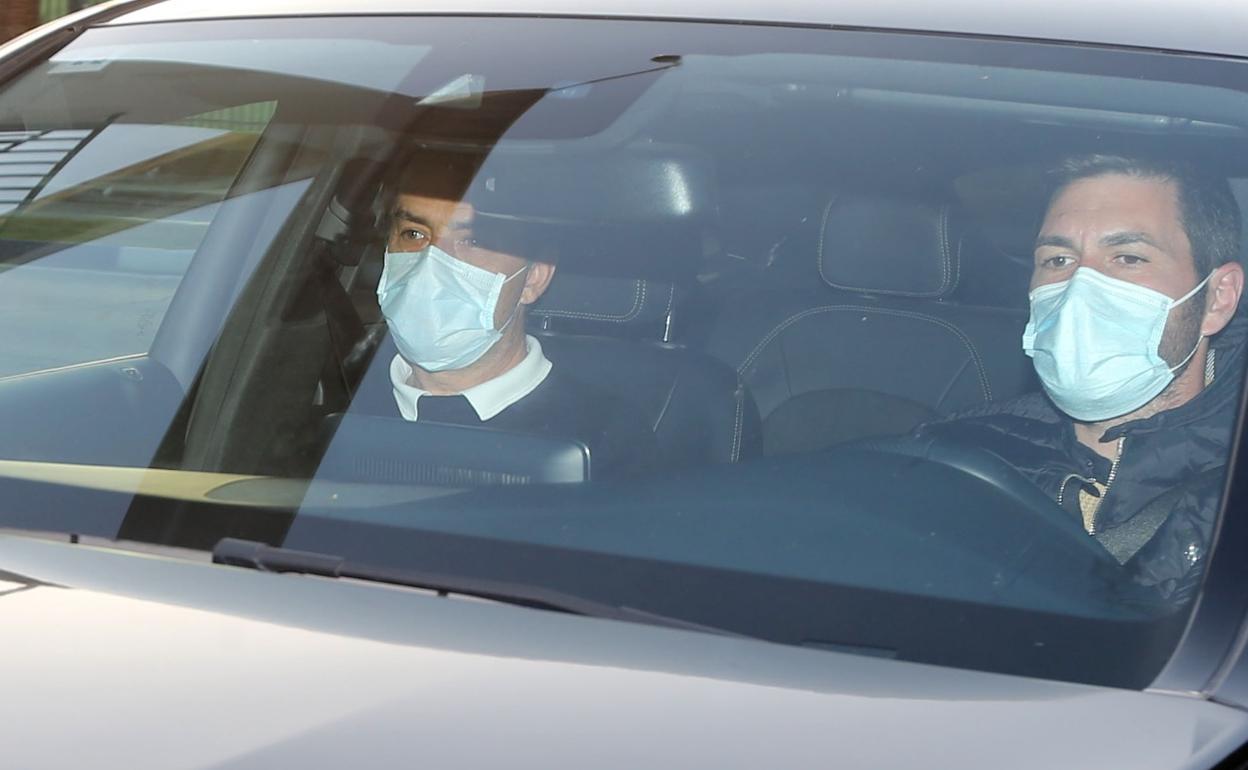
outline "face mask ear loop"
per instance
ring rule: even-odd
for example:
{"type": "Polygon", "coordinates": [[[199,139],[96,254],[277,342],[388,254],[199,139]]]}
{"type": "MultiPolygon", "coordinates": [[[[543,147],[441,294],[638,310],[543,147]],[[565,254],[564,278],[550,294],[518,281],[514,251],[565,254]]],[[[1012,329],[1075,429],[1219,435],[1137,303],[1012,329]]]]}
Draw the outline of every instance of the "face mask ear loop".
{"type": "MultiPolygon", "coordinates": [[[[516,316],[521,302],[522,294],[517,299],[516,303],[504,324],[498,330],[500,334],[505,332],[516,316]]],[[[501,285],[504,286],[514,278],[529,270],[533,263],[530,262],[505,279],[501,285]]]]}
{"type": "MultiPolygon", "coordinates": [[[[1180,305],[1188,300],[1201,290],[1208,282],[1214,273],[1212,271],[1190,291],[1171,305],[1171,309],[1180,305]]],[[[1198,338],[1195,345],[1186,357],[1177,365],[1170,368],[1171,373],[1176,372],[1183,367],[1193,358],[1195,353],[1199,348],[1200,343],[1206,338],[1202,333],[1198,338]]]]}
{"type": "Polygon", "coordinates": [[[1182,304],[1191,298],[1201,290],[1209,281],[1212,277],[1213,273],[1212,271],[1190,291],[1182,297],[1172,303],[1171,308],[1175,307],[1182,304]]]}
{"type": "Polygon", "coordinates": [[[1172,373],[1176,372],[1187,364],[1192,359],[1200,344],[1205,339],[1204,335],[1200,335],[1195,345],[1186,357],[1177,365],[1169,369],[1172,373]]]}

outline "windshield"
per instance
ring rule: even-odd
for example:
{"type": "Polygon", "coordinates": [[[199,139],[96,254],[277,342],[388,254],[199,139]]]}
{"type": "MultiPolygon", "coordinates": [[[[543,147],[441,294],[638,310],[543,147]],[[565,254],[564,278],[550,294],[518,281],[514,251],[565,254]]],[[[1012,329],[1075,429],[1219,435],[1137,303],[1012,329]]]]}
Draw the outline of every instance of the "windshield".
{"type": "Polygon", "coordinates": [[[1248,190],[1248,101],[1240,62],[1045,44],[761,26],[573,19],[373,17],[169,23],[95,28],[0,87],[0,315],[0,526],[212,549],[227,536],[342,557],[359,568],[415,571],[531,588],[793,645],[1116,686],[1147,687],[1179,639],[1211,552],[1240,398],[1244,339],[1238,202],[1248,190]]]}

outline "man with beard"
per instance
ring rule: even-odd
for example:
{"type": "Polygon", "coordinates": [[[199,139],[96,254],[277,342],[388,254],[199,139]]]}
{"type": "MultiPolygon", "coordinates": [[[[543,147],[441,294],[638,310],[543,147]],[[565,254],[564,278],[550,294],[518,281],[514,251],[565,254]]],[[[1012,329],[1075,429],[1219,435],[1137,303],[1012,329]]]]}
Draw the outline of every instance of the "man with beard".
{"type": "Polygon", "coordinates": [[[1240,211],[1225,179],[1203,175],[1187,164],[1098,155],[1067,160],[1056,172],[1057,182],[1035,245],[1030,297],[1031,315],[1022,340],[1024,352],[1031,357],[1044,391],[919,428],[919,435],[944,436],[981,446],[1006,459],[1080,522],[1131,574],[1133,581],[1149,594],[1174,605],[1189,600],[1198,586],[1219,505],[1242,381],[1245,320],[1235,317],[1245,279],[1239,263],[1240,211]]]}

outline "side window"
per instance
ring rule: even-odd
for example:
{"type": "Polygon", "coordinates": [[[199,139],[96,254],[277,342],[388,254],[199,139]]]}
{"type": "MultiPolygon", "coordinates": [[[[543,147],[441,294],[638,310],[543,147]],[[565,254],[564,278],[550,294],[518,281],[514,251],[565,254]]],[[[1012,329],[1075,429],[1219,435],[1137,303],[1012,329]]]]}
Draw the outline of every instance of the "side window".
{"type": "Polygon", "coordinates": [[[179,283],[214,216],[272,114],[276,103],[264,102],[214,111],[163,124],[113,122],[74,130],[0,130],[0,323],[6,331],[0,342],[0,377],[145,353],[179,283]]]}

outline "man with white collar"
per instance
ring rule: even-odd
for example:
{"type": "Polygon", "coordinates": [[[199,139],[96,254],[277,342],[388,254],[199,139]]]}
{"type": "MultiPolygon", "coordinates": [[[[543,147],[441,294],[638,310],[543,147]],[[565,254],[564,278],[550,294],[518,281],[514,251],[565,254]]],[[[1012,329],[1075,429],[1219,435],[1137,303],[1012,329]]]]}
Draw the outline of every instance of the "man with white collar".
{"type": "Polygon", "coordinates": [[[545,292],[557,270],[553,261],[528,259],[482,245],[474,235],[475,208],[462,197],[477,168],[469,157],[427,151],[406,168],[390,205],[385,264],[376,292],[397,353],[389,363],[390,382],[399,414],[406,420],[481,426],[581,440],[589,447],[593,476],[628,474],[642,468],[654,451],[654,437],[631,406],[576,379],[573,373],[556,369],[543,353],[540,341],[526,333],[526,310],[545,292]]]}

